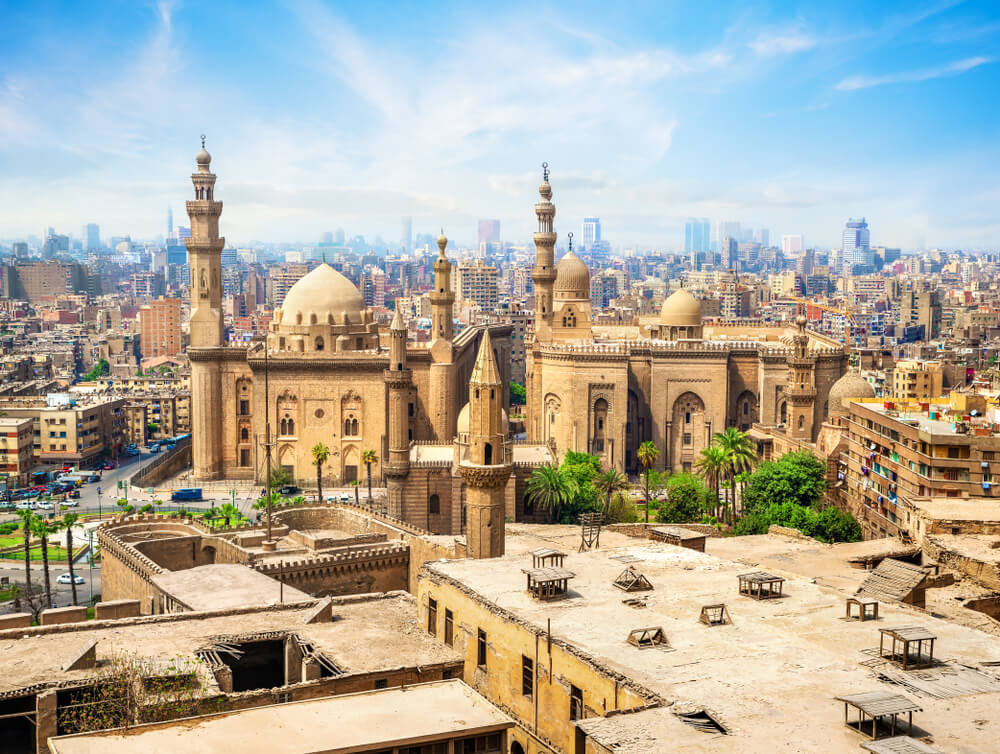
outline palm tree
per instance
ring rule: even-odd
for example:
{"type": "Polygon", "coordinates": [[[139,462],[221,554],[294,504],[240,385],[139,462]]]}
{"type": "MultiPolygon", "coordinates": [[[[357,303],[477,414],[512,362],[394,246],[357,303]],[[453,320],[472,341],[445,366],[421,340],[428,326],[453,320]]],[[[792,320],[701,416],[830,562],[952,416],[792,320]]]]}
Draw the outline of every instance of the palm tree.
{"type": "Polygon", "coordinates": [[[543,465],[535,468],[526,486],[526,495],[531,502],[538,507],[550,512],[550,518],[557,519],[560,508],[569,501],[571,493],[570,484],[564,474],[554,465],[543,465]]]}
{"type": "Polygon", "coordinates": [[[360,507],[359,490],[361,483],[359,480],[354,480],[349,483],[353,486],[355,494],[355,498],[356,506],[360,507]]]}
{"type": "Polygon", "coordinates": [[[68,567],[71,585],[73,605],[76,605],[78,601],[74,570],[73,555],[74,551],[73,544],[73,534],[72,529],[79,518],[79,515],[75,513],[66,513],[63,518],[60,527],[66,529],[66,541],[68,557],[68,567]]]}
{"type": "Polygon", "coordinates": [[[651,468],[654,464],[659,454],[659,449],[650,441],[645,441],[640,446],[637,452],[638,459],[644,468],[645,474],[645,522],[649,523],[649,509],[650,497],[649,476],[651,468]]]}
{"type": "Polygon", "coordinates": [[[32,524],[36,517],[34,513],[29,509],[17,510],[17,514],[21,519],[21,525],[23,530],[24,544],[25,580],[26,580],[25,589],[26,595],[31,593],[30,547],[30,541],[32,529],[32,524]]]}
{"type": "Polygon", "coordinates": [[[727,459],[725,451],[717,446],[710,446],[701,450],[699,458],[695,465],[701,475],[710,486],[715,495],[714,512],[717,518],[720,514],[720,501],[719,497],[720,475],[727,469],[727,459]]]}
{"type": "Polygon", "coordinates": [[[219,507],[218,514],[225,518],[227,527],[229,527],[232,519],[235,518],[237,523],[242,519],[242,515],[238,508],[231,503],[226,503],[219,507]]]}
{"type": "Polygon", "coordinates": [[[40,539],[43,563],[43,568],[45,599],[45,606],[51,606],[51,598],[52,594],[51,589],[48,555],[48,536],[55,531],[54,527],[45,519],[37,516],[31,523],[33,533],[40,539]]]}
{"type": "Polygon", "coordinates": [[[371,473],[372,465],[379,462],[379,458],[374,450],[369,449],[362,452],[361,457],[362,462],[366,465],[367,473],[368,501],[370,509],[372,506],[372,482],[371,473]]]}
{"type": "Polygon", "coordinates": [[[330,451],[328,447],[321,442],[317,442],[311,449],[313,461],[317,468],[317,476],[318,502],[323,503],[324,501],[322,490],[322,468],[328,459],[330,451]]]}
{"type": "Polygon", "coordinates": [[[735,519],[736,507],[736,477],[739,473],[749,470],[757,459],[756,453],[747,434],[734,427],[727,427],[724,432],[716,433],[713,438],[713,444],[723,450],[727,458],[726,472],[729,479],[731,491],[731,516],[735,519]]]}
{"type": "Polygon", "coordinates": [[[627,478],[617,469],[610,469],[607,471],[597,474],[592,483],[595,489],[605,500],[602,513],[603,512],[606,516],[610,508],[612,498],[615,494],[627,492],[630,488],[627,478]]]}

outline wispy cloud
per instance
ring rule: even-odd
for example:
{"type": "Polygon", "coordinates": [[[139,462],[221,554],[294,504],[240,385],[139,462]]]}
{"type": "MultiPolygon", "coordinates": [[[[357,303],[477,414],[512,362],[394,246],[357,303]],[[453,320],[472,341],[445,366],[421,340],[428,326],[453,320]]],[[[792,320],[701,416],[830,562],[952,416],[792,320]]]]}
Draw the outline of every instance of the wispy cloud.
{"type": "Polygon", "coordinates": [[[817,37],[801,28],[788,28],[761,32],[749,45],[754,53],[762,57],[768,57],[798,53],[811,49],[819,43],[817,37]]]}
{"type": "Polygon", "coordinates": [[[891,84],[917,82],[935,79],[962,73],[987,64],[995,62],[992,58],[979,56],[968,58],[932,68],[914,70],[876,76],[859,75],[844,79],[835,86],[840,90],[850,91],[891,84]]]}

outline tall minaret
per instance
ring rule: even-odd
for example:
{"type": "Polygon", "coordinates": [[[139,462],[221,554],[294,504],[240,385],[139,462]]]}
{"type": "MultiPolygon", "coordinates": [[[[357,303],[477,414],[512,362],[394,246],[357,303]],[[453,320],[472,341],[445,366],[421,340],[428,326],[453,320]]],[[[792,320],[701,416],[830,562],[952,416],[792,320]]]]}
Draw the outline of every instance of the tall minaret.
{"type": "Polygon", "coordinates": [[[543,162],[543,181],[539,188],[542,201],[534,206],[538,220],[538,231],[533,235],[536,248],[536,263],[532,271],[532,277],[535,287],[535,325],[534,336],[537,341],[547,343],[551,341],[552,308],[553,298],[553,287],[556,275],[554,263],[554,247],[557,236],[552,227],[556,209],[551,201],[552,191],[549,181],[548,164],[543,162]]]}
{"type": "Polygon", "coordinates": [[[501,557],[505,552],[504,491],[512,469],[512,458],[509,452],[503,414],[503,386],[495,360],[488,328],[484,334],[470,380],[468,458],[460,462],[459,469],[466,487],[467,525],[467,555],[474,558],[501,557]]]}
{"type": "Polygon", "coordinates": [[[787,383],[784,390],[789,405],[787,415],[787,431],[793,438],[812,440],[812,436],[816,390],[814,377],[815,361],[808,353],[808,336],[806,332],[807,318],[801,314],[795,318],[797,333],[792,337],[793,353],[787,360],[789,370],[787,383]]]}
{"type": "Polygon", "coordinates": [[[399,519],[404,519],[403,498],[403,487],[409,472],[409,461],[408,406],[412,375],[406,364],[407,328],[403,320],[397,299],[394,317],[390,327],[390,350],[389,367],[384,373],[389,399],[388,407],[389,435],[389,458],[383,469],[387,482],[389,515],[399,519]]]}
{"type": "Polygon", "coordinates": [[[454,294],[451,287],[451,264],[445,253],[448,241],[442,230],[437,240],[439,255],[434,264],[435,280],[434,289],[430,294],[432,309],[432,327],[430,349],[432,361],[430,368],[430,407],[429,414],[435,441],[450,442],[454,436],[453,415],[456,409],[453,405],[456,387],[453,383],[453,310],[454,294]]]}
{"type": "Polygon", "coordinates": [[[205,148],[203,134],[202,149],[196,157],[197,170],[192,176],[195,200],[185,202],[190,222],[191,235],[186,241],[191,276],[190,293],[190,346],[188,352],[191,363],[192,416],[191,421],[193,448],[192,458],[195,479],[210,479],[219,476],[222,470],[222,422],[221,373],[217,350],[223,346],[223,316],[222,312],[221,253],[226,239],[219,237],[219,221],[223,203],[214,200],[215,175],[210,170],[211,157],[205,148]]]}

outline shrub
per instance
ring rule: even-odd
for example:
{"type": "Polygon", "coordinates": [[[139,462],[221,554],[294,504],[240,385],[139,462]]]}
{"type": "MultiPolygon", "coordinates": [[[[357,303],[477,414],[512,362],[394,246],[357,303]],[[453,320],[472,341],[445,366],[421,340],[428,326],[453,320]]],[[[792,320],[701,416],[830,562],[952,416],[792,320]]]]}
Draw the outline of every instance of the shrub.
{"type": "Polygon", "coordinates": [[[673,523],[696,522],[700,521],[708,507],[710,492],[700,478],[688,473],[672,474],[666,481],[666,500],[660,504],[656,519],[660,523],[673,523]]]}
{"type": "Polygon", "coordinates": [[[153,511],[153,505],[149,503],[143,505],[140,509],[141,514],[142,513],[148,513],[153,511]]]}

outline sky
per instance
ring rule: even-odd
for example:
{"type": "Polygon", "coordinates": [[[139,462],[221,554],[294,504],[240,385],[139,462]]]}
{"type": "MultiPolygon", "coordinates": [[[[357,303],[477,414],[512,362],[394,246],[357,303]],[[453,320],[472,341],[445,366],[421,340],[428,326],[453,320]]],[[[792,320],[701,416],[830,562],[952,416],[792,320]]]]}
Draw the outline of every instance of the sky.
{"type": "Polygon", "coordinates": [[[748,2],[546,3],[324,2],[189,2],[0,0],[0,239],[39,234],[48,226],[78,236],[83,222],[99,222],[102,234],[148,238],[165,231],[168,205],[181,225],[200,134],[206,133],[228,241],[312,241],[334,229],[399,242],[401,215],[412,215],[414,232],[445,232],[459,244],[475,242],[477,218],[499,218],[505,241],[530,240],[542,161],[549,162],[561,242],[590,215],[598,215],[613,247],[678,248],[687,216],[735,221],[779,235],[802,232],[808,245],[833,246],[849,216],[867,216],[874,244],[913,248],[1000,248],[1000,7],[995,2],[763,3],[748,2]]]}

